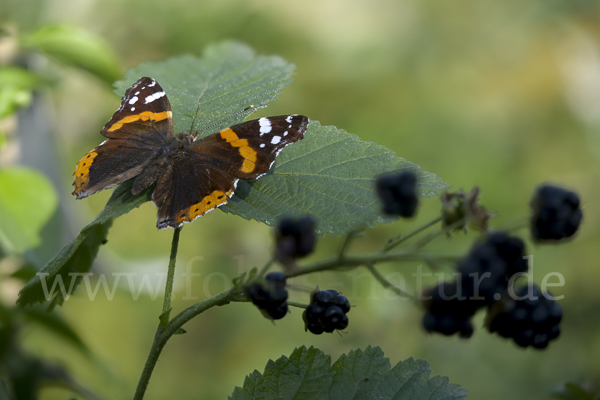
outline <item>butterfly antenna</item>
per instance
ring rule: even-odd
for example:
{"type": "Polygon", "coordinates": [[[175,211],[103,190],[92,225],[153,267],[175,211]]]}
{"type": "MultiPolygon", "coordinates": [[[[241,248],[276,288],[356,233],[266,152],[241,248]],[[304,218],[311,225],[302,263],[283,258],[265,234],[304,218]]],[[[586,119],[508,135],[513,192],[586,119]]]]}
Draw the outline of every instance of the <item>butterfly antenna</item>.
{"type": "Polygon", "coordinates": [[[199,130],[195,131],[194,139],[202,132],[207,130],[213,127],[217,126],[226,121],[237,116],[238,115],[250,109],[252,109],[255,107],[252,105],[250,105],[232,114],[227,117],[208,126],[199,129],[199,130]]]}

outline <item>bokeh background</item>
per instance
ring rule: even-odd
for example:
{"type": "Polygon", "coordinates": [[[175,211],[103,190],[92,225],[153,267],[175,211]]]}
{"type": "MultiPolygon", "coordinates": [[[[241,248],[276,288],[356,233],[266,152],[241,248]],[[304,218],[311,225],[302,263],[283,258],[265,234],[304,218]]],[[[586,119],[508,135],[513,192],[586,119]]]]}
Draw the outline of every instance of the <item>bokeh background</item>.
{"type": "MultiPolygon", "coordinates": [[[[596,381],[600,376],[600,318],[598,220],[600,141],[600,3],[593,0],[480,1],[356,0],[199,0],[0,0],[0,22],[18,36],[48,24],[67,23],[103,38],[115,53],[122,72],[142,61],[187,53],[198,55],[212,42],[231,39],[245,42],[261,54],[278,54],[297,65],[295,81],[258,116],[298,113],[359,135],[364,140],[378,142],[440,177],[454,189],[480,186],[482,204],[499,214],[490,223],[497,230],[527,218],[530,195],[540,182],[554,182],[579,190],[586,220],[574,241],[560,246],[537,246],[528,241],[537,284],[548,272],[561,272],[566,285],[553,289],[565,311],[561,337],[544,351],[525,350],[483,331],[483,315],[476,319],[478,329],[469,341],[425,334],[420,326],[421,310],[408,300],[395,299],[376,285],[365,271],[316,275],[293,282],[292,299],[306,302],[306,289],[317,285],[343,291],[354,305],[347,334],[315,336],[304,332],[300,309],[273,325],[249,304],[237,303],[207,312],[186,325],[187,334],[173,338],[164,351],[150,383],[146,399],[223,399],[242,383],[245,375],[301,345],[318,347],[335,358],[354,348],[378,344],[393,363],[411,357],[429,360],[432,370],[469,389],[472,399],[544,399],[564,381],[596,381]]],[[[35,129],[13,137],[11,151],[2,153],[2,165],[32,165],[51,179],[60,197],[59,210],[43,231],[44,244],[27,255],[42,265],[102,209],[111,191],[77,202],[70,194],[73,169],[80,157],[104,139],[98,132],[119,105],[119,99],[103,81],[39,55],[30,55],[29,66],[54,78],[55,84],[36,95],[35,108],[22,111],[16,123],[44,127],[43,132],[35,129]]],[[[82,295],[70,298],[59,312],[78,332],[103,367],[85,357],[60,338],[36,325],[26,325],[20,335],[27,350],[62,364],[87,387],[108,399],[126,399],[132,396],[154,334],[162,299],[146,292],[133,297],[126,284],[120,286],[110,301],[101,291],[93,301],[82,295]]],[[[225,280],[266,262],[272,249],[272,229],[216,210],[183,229],[177,271],[200,273],[189,290],[180,278],[173,308],[178,311],[207,295],[225,289],[225,280]]],[[[153,277],[166,270],[172,230],[156,231],[154,207],[149,203],[116,220],[94,270],[98,272],[144,272],[153,277]]],[[[440,213],[438,199],[425,200],[416,220],[369,230],[353,247],[354,252],[375,251],[387,238],[407,231],[440,213]]],[[[465,253],[476,233],[435,241],[431,251],[447,254],[465,253]]],[[[410,289],[417,264],[388,264],[381,269],[384,274],[403,274],[410,289]]],[[[323,237],[310,261],[329,255],[339,247],[339,238],[323,237]]],[[[53,388],[42,391],[41,400],[66,399],[70,392],[53,388]]],[[[4,302],[15,302],[15,280],[3,282],[4,302]]]]}

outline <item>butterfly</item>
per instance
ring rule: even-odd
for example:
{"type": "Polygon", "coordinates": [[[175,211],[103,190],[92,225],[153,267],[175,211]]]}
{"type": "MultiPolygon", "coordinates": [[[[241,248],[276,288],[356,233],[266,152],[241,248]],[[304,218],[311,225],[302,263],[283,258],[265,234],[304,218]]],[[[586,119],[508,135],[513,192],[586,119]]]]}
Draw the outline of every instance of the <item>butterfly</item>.
{"type": "Polygon", "coordinates": [[[200,131],[182,132],[174,136],[173,115],[170,103],[165,92],[154,78],[142,77],[127,90],[120,106],[100,133],[107,139],[84,156],[76,165],[72,194],[79,200],[102,190],[112,188],[133,178],[131,193],[137,195],[153,185],[152,199],[157,209],[157,228],[177,228],[226,203],[234,193],[239,179],[256,180],[268,172],[279,152],[286,146],[303,139],[308,123],[308,118],[301,115],[287,115],[261,118],[237,124],[213,134],[197,139],[200,131]]]}

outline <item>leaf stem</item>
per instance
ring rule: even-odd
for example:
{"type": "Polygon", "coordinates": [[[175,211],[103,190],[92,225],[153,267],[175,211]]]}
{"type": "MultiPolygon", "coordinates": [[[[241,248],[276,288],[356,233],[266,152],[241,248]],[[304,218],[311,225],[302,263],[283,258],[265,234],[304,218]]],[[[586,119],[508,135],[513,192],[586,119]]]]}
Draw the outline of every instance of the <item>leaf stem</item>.
{"type": "Polygon", "coordinates": [[[285,275],[289,278],[304,275],[310,273],[336,269],[346,267],[352,269],[362,265],[374,264],[378,262],[405,260],[421,260],[423,256],[413,251],[402,250],[394,253],[378,252],[373,254],[362,256],[350,256],[348,255],[341,260],[338,255],[319,261],[308,264],[300,268],[290,271],[285,275]]]}
{"type": "Polygon", "coordinates": [[[400,296],[407,298],[415,298],[400,288],[396,286],[390,282],[372,265],[366,265],[366,267],[372,274],[376,279],[384,288],[388,288],[390,289],[400,296]]]}
{"type": "Polygon", "coordinates": [[[399,235],[396,237],[391,239],[383,246],[382,251],[388,251],[407,240],[417,235],[428,228],[434,225],[442,220],[442,216],[439,216],[434,219],[423,225],[417,228],[405,235],[399,235]]]}

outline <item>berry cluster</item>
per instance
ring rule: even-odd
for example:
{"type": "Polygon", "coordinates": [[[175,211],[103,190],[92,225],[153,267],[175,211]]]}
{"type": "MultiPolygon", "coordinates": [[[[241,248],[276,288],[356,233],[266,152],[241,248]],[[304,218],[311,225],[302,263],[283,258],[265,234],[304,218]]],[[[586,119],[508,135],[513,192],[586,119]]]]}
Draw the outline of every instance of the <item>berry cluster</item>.
{"type": "Polygon", "coordinates": [[[574,192],[569,191],[559,187],[548,185],[543,185],[537,189],[531,202],[531,206],[533,213],[531,224],[531,229],[533,238],[540,241],[549,240],[559,240],[570,237],[576,232],[582,220],[583,215],[580,206],[579,196],[574,192]]]}
{"type": "Polygon", "coordinates": [[[495,232],[487,235],[484,241],[475,244],[468,255],[459,262],[457,269],[465,296],[475,300],[481,300],[486,304],[499,300],[502,294],[506,291],[510,278],[517,273],[524,273],[528,271],[528,265],[527,260],[523,258],[525,254],[525,243],[519,238],[510,236],[503,232],[495,232]]]}
{"type": "Polygon", "coordinates": [[[315,225],[314,220],[308,216],[300,219],[286,218],[280,221],[276,229],[275,238],[276,243],[275,256],[279,261],[285,264],[297,258],[303,257],[309,254],[313,251],[316,242],[315,225]]]}
{"type": "Polygon", "coordinates": [[[407,218],[411,217],[415,214],[418,203],[417,190],[417,177],[415,173],[411,171],[404,171],[398,174],[392,174],[380,176],[377,180],[376,185],[377,193],[383,203],[383,210],[385,214],[392,215],[398,215],[407,218]]]}
{"type": "Polygon", "coordinates": [[[532,284],[519,287],[515,291],[515,298],[507,298],[495,305],[488,316],[487,325],[490,332],[497,332],[500,336],[513,339],[516,344],[521,347],[527,347],[531,346],[537,349],[545,349],[550,341],[556,339],[560,333],[560,328],[559,324],[562,318],[562,307],[547,293],[542,293],[538,286],[532,284]]]}
{"type": "Polygon", "coordinates": [[[459,274],[457,280],[452,282],[444,282],[426,291],[424,305],[427,311],[423,318],[423,326],[429,332],[438,332],[448,336],[459,332],[461,337],[469,338],[472,334],[473,328],[470,319],[479,309],[500,300],[507,290],[510,279],[514,274],[527,272],[528,268],[527,260],[523,258],[525,251],[525,246],[522,240],[502,232],[488,234],[482,242],[476,243],[468,255],[459,262],[457,269],[459,274]]]}
{"type": "Polygon", "coordinates": [[[350,311],[350,304],[347,298],[335,290],[331,289],[322,291],[317,289],[311,295],[311,300],[309,305],[303,314],[303,319],[305,323],[305,329],[316,335],[326,332],[330,333],[337,329],[342,330],[348,326],[348,318],[346,314],[350,311]]]}
{"type": "Polygon", "coordinates": [[[273,272],[265,275],[266,288],[260,283],[254,283],[246,288],[246,294],[268,319],[277,320],[282,318],[288,313],[288,302],[287,304],[288,293],[285,288],[286,284],[286,278],[284,274],[280,272],[273,272]]]}
{"type": "Polygon", "coordinates": [[[427,290],[424,294],[425,298],[424,305],[427,311],[423,318],[422,322],[424,327],[427,332],[438,332],[444,335],[452,335],[457,333],[464,338],[469,338],[472,334],[474,329],[470,319],[478,308],[477,303],[471,301],[462,293],[462,289],[459,282],[454,281],[452,282],[443,282],[436,286],[427,290]]]}

